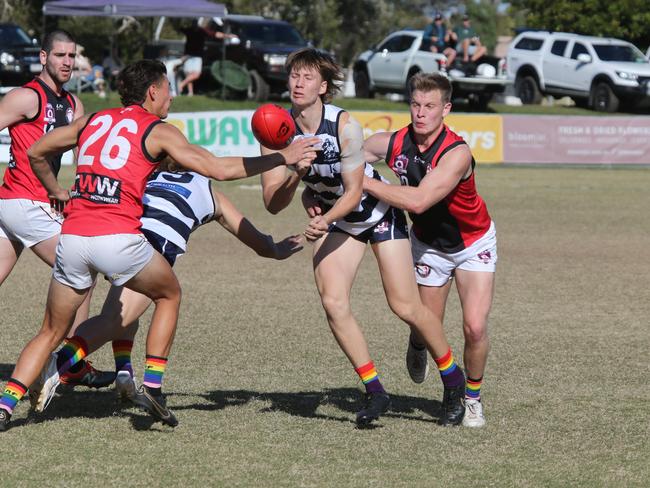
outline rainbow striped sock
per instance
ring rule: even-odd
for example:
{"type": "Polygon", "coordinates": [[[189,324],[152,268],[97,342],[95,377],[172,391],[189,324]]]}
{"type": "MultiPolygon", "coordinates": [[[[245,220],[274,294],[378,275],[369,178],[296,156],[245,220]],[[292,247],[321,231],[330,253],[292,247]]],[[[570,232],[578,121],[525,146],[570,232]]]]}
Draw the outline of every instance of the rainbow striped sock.
{"type": "Polygon", "coordinates": [[[144,385],[152,389],[157,389],[161,388],[162,380],[167,363],[167,358],[159,357],[151,355],[146,355],[146,361],[143,382],[144,385]]]}
{"type": "Polygon", "coordinates": [[[473,379],[468,376],[467,375],[467,379],[465,393],[465,398],[467,399],[476,400],[480,401],[480,392],[483,376],[478,379],[473,379]]]}
{"type": "Polygon", "coordinates": [[[444,387],[457,387],[465,383],[465,378],[463,373],[455,361],[451,348],[449,348],[448,352],[440,358],[434,359],[438,367],[444,387]]]}
{"type": "Polygon", "coordinates": [[[66,339],[62,348],[57,353],[57,368],[60,374],[67,372],[72,366],[80,362],[83,358],[87,356],[89,348],[85,340],[79,336],[73,336],[72,338],[66,339]]]}
{"type": "Polygon", "coordinates": [[[132,378],[134,376],[131,361],[131,353],[133,345],[133,340],[116,340],[112,342],[112,346],[115,362],[115,371],[118,372],[123,370],[129,372],[132,378]]]}
{"type": "Polygon", "coordinates": [[[358,374],[366,389],[366,393],[384,393],[385,391],[381,383],[376,369],[373,362],[371,360],[370,362],[355,369],[356,373],[358,374]]]}
{"type": "Polygon", "coordinates": [[[25,394],[27,390],[27,387],[17,380],[11,377],[10,379],[5,387],[2,397],[0,397],[0,408],[4,409],[10,414],[12,414],[15,407],[20,400],[25,394]]]}

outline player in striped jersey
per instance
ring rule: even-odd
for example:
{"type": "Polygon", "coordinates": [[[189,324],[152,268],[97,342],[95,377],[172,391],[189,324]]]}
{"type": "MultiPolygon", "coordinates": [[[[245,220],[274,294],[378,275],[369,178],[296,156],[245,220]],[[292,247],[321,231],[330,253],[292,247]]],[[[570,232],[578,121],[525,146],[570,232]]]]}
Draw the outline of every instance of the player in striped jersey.
{"type": "MultiPolygon", "coordinates": [[[[295,234],[275,243],[272,236],[261,233],[251,222],[247,220],[223,194],[211,187],[211,180],[194,172],[179,172],[161,171],[153,174],[147,183],[143,201],[142,232],[155,249],[173,266],[177,258],[185,253],[190,236],[197,228],[210,222],[217,222],[260,256],[280,260],[286,259],[302,249],[302,238],[295,234]]],[[[76,338],[84,339],[90,353],[112,340],[116,366],[116,389],[120,397],[133,400],[136,389],[130,358],[130,353],[138,327],[138,319],[152,303],[148,297],[125,287],[111,286],[100,314],[82,323],[76,331],[76,338]]],[[[163,163],[163,167],[171,165],[168,161],[163,163]]]]}
{"type": "MultiPolygon", "coordinates": [[[[465,426],[480,427],[486,424],[479,395],[489,349],[487,325],[494,292],[494,278],[497,259],[496,232],[485,203],[476,190],[474,170],[475,162],[467,143],[444,124],[444,118],[451,110],[451,84],[447,78],[438,74],[418,74],[410,81],[410,99],[411,125],[393,133],[379,133],[368,138],[364,144],[366,161],[384,160],[400,179],[402,186],[385,184],[366,178],[364,188],[373,195],[395,206],[409,211],[413,224],[411,231],[413,261],[420,293],[425,304],[442,320],[452,280],[454,276],[463,314],[463,327],[465,338],[464,363],[467,375],[467,384],[464,394],[465,412],[462,421],[465,426]]],[[[410,368],[415,366],[409,359],[422,355],[416,346],[421,343],[415,330],[409,342],[406,361],[410,368]]],[[[426,366],[427,359],[425,351],[424,357],[414,362],[426,366]]],[[[457,395],[445,388],[445,405],[449,395],[457,395]]]]}
{"type": "MultiPolygon", "coordinates": [[[[355,415],[358,426],[367,426],[389,409],[390,399],[381,383],[362,331],[352,313],[350,305],[350,290],[369,242],[377,260],[386,297],[391,309],[410,326],[419,332],[434,357],[444,356],[449,349],[440,321],[421,303],[412,271],[408,233],[403,212],[387,205],[362,191],[363,175],[381,182],[381,177],[364,161],[362,152],[363,134],[361,126],[346,112],[328,103],[338,90],[335,82],[342,80],[341,70],[329,56],[309,47],[290,54],[285,67],[289,75],[289,90],[292,103],[291,113],[296,122],[298,137],[313,133],[320,139],[321,151],[310,167],[293,173],[271,170],[262,174],[263,195],[266,208],[274,214],[289,205],[301,180],[308,187],[303,193],[303,202],[311,219],[304,235],[313,243],[313,259],[315,280],[330,327],[338,343],[366,388],[366,405],[355,415]]],[[[450,355],[447,364],[452,378],[464,389],[464,376],[450,355]]],[[[264,147],[263,154],[272,152],[264,147]]]]}

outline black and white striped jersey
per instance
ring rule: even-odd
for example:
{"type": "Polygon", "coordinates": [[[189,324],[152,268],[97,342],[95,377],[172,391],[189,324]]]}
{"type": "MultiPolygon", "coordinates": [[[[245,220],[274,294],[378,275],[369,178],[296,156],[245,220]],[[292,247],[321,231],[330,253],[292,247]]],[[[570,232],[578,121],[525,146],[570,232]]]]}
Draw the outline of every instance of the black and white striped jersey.
{"type": "Polygon", "coordinates": [[[185,252],[190,233],[200,226],[212,220],[216,211],[209,179],[197,173],[191,172],[155,172],[147,183],[143,201],[142,230],[153,233],[174,244],[185,252]]]}
{"type": "MultiPolygon", "coordinates": [[[[322,140],[322,149],[312,164],[309,171],[302,179],[306,186],[313,190],[317,199],[329,209],[344,192],[343,182],[341,174],[341,149],[338,129],[340,116],[344,112],[341,108],[329,104],[324,105],[321,123],[315,135],[322,140]]],[[[353,235],[357,235],[378,223],[389,209],[389,205],[364,192],[359,206],[342,220],[335,223],[338,228],[353,235]]],[[[365,163],[365,176],[385,181],[370,164],[365,163]]],[[[298,135],[304,135],[301,130],[296,123],[298,135]]]]}

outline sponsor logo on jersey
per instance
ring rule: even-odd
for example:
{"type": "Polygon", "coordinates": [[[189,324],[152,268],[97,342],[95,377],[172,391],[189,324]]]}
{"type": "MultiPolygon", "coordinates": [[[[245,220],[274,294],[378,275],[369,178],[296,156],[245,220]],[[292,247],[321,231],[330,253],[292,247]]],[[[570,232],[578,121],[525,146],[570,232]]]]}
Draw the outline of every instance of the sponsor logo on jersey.
{"type": "Polygon", "coordinates": [[[82,198],[96,203],[105,204],[119,204],[121,197],[121,181],[110,177],[91,173],[78,173],[75,180],[74,188],[70,193],[72,198],[82,198]]]}
{"type": "Polygon", "coordinates": [[[431,269],[428,265],[419,263],[416,263],[415,268],[418,275],[423,278],[427,278],[430,274],[431,273],[431,269]]]}
{"type": "Polygon", "coordinates": [[[162,182],[158,181],[149,181],[147,184],[147,189],[158,188],[174,192],[181,195],[188,200],[192,193],[189,189],[183,186],[178,184],[162,182]]]}
{"type": "Polygon", "coordinates": [[[488,249],[484,251],[480,252],[477,256],[484,264],[489,264],[491,261],[491,253],[488,249]]]}

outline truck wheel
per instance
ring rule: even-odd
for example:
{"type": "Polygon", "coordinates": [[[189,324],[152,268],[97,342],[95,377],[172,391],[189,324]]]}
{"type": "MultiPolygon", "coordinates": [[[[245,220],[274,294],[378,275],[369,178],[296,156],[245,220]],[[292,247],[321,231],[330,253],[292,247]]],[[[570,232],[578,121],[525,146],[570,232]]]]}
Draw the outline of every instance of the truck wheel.
{"type": "Polygon", "coordinates": [[[605,82],[601,82],[594,85],[592,88],[591,94],[592,106],[594,110],[602,112],[616,112],[619,107],[619,100],[618,98],[611,88],[610,85],[605,82]]]}
{"type": "Polygon", "coordinates": [[[368,76],[365,71],[356,71],[354,74],[355,96],[358,98],[374,98],[374,92],[370,90],[370,85],[369,81],[368,76]]]}
{"type": "Polygon", "coordinates": [[[540,104],[542,97],[538,84],[534,77],[530,76],[524,76],[520,77],[518,76],[515,81],[515,93],[521,100],[523,104],[540,104]]]}
{"type": "Polygon", "coordinates": [[[247,96],[249,100],[260,101],[264,101],[268,99],[270,90],[268,84],[257,71],[253,70],[249,71],[250,77],[250,83],[247,92],[247,96]]]}

